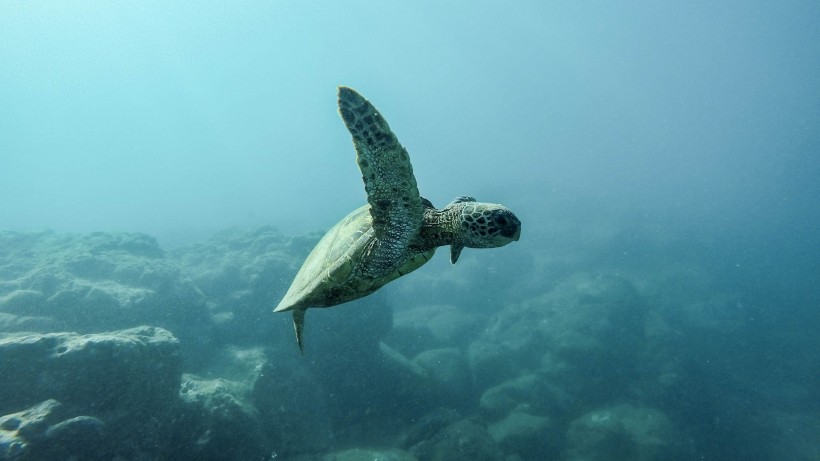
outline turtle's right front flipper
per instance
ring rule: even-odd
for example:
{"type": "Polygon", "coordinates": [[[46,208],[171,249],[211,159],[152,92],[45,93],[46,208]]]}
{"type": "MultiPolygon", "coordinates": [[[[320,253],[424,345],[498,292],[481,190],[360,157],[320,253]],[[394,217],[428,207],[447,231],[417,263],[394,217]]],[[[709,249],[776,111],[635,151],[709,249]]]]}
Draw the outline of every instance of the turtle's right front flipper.
{"type": "Polygon", "coordinates": [[[370,255],[370,263],[365,266],[372,276],[389,273],[405,260],[405,252],[410,242],[417,234],[422,222],[424,210],[408,154],[386,122],[373,105],[355,91],[346,87],[339,87],[339,112],[353,138],[357,154],[357,162],[362,173],[369,204],[376,241],[370,255]]]}

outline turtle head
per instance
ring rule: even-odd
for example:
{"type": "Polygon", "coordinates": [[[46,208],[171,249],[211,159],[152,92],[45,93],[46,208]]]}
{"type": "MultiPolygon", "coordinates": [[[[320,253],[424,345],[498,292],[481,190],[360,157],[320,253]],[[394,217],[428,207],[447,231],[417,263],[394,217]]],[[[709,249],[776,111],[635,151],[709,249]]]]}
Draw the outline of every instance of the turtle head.
{"type": "Polygon", "coordinates": [[[485,248],[500,247],[520,239],[521,223],[514,213],[502,205],[497,204],[477,202],[473,200],[457,202],[461,206],[460,215],[460,227],[463,232],[462,237],[463,246],[474,248],[485,248]]]}
{"type": "Polygon", "coordinates": [[[487,248],[500,247],[512,242],[519,240],[521,231],[521,223],[514,213],[502,205],[498,204],[476,202],[473,197],[459,197],[446,208],[457,210],[456,218],[459,231],[456,241],[451,244],[451,263],[455,265],[464,247],[479,248],[487,248]]]}

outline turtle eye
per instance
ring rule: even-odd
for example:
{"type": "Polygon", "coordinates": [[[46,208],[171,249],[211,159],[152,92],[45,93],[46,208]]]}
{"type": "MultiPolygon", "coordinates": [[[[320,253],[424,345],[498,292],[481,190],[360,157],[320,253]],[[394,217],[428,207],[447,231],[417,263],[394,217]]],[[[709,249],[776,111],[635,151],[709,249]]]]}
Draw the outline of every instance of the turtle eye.
{"type": "Polygon", "coordinates": [[[496,215],[494,218],[494,223],[500,227],[506,227],[508,223],[507,219],[502,215],[496,215]]]}

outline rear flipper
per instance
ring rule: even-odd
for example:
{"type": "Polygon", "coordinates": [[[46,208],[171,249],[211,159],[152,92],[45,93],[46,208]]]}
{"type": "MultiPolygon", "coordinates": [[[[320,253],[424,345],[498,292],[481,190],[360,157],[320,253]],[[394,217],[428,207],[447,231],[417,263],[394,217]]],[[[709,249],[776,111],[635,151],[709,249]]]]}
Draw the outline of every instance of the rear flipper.
{"type": "Polygon", "coordinates": [[[304,325],[305,313],[307,309],[302,308],[302,309],[293,309],[293,322],[297,343],[301,353],[303,354],[303,346],[302,337],[304,325]]]}

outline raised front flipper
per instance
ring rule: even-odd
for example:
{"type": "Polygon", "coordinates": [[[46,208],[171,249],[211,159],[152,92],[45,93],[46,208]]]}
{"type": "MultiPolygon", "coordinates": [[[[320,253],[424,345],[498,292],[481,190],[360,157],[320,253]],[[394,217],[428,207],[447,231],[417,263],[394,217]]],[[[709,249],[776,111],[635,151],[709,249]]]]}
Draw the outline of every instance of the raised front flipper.
{"type": "Polygon", "coordinates": [[[366,275],[375,276],[387,274],[405,262],[405,256],[408,245],[418,233],[423,217],[423,206],[407,151],[402,147],[384,119],[373,105],[352,89],[345,87],[339,87],[339,112],[353,138],[353,142],[357,153],[357,161],[363,177],[376,238],[368,253],[369,263],[361,265],[366,275]]]}

